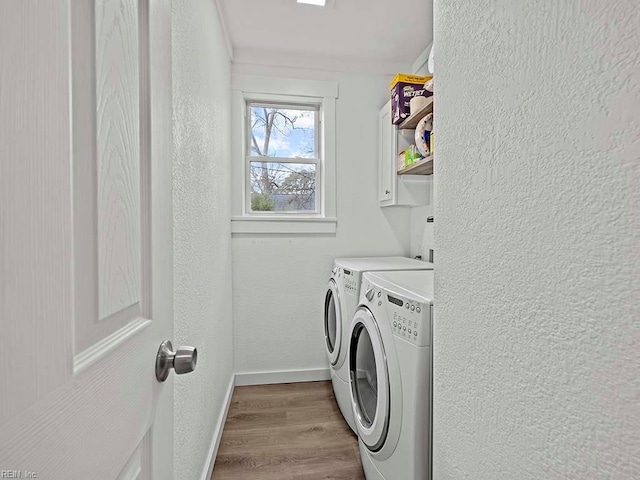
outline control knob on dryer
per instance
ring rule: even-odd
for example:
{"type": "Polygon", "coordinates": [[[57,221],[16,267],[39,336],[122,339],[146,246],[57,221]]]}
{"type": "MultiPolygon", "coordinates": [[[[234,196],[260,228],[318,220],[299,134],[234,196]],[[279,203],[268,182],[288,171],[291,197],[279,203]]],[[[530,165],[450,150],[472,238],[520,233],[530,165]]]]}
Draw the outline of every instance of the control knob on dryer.
{"type": "Polygon", "coordinates": [[[372,288],[368,288],[366,291],[365,296],[369,301],[372,301],[374,297],[374,291],[372,288]]]}

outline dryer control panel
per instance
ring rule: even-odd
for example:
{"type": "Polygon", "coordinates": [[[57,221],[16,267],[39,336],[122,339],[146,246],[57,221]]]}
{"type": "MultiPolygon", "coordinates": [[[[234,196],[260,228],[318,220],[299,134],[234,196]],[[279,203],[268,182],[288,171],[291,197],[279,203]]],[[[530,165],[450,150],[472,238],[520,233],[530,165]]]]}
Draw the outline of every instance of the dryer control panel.
{"type": "Polygon", "coordinates": [[[402,298],[383,292],[386,297],[387,309],[393,334],[418,346],[426,346],[430,344],[430,305],[425,305],[421,303],[402,298]]]}
{"type": "Polygon", "coordinates": [[[376,314],[377,319],[381,322],[386,315],[393,334],[417,346],[429,346],[431,342],[431,304],[417,301],[413,299],[394,294],[367,283],[362,288],[360,302],[370,307],[376,314]],[[383,313],[378,318],[378,312],[383,313]]]}
{"type": "Polygon", "coordinates": [[[379,326],[385,324],[394,336],[420,347],[431,345],[432,331],[433,271],[398,271],[396,272],[366,272],[363,277],[363,281],[360,288],[360,303],[369,307],[374,315],[379,326]]]}

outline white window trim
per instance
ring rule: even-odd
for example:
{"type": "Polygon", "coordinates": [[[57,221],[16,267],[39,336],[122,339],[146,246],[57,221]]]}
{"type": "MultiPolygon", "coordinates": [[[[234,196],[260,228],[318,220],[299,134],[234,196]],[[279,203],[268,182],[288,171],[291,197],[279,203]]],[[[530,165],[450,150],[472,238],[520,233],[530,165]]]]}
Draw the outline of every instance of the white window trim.
{"type": "Polygon", "coordinates": [[[338,84],[333,82],[237,75],[232,79],[231,132],[232,213],[231,220],[231,230],[233,234],[328,234],[335,233],[337,226],[336,197],[336,119],[335,111],[338,94],[338,84]],[[247,142],[245,123],[246,105],[247,101],[267,101],[287,103],[320,103],[321,138],[319,143],[323,146],[320,150],[321,161],[319,172],[322,191],[319,212],[279,214],[248,214],[246,209],[247,195],[247,163],[245,155],[247,142]]]}

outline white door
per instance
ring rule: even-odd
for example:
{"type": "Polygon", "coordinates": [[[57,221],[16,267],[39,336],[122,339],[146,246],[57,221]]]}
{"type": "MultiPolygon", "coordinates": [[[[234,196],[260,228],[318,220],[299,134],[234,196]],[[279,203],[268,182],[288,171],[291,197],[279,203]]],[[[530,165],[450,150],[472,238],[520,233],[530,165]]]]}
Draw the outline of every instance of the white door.
{"type": "Polygon", "coordinates": [[[154,371],[156,353],[161,342],[172,335],[172,227],[171,194],[172,137],[171,118],[171,0],[1,0],[0,5],[0,330],[0,471],[0,477],[10,478],[14,470],[23,478],[56,479],[170,479],[173,475],[172,375],[166,383],[157,382],[154,371]]]}

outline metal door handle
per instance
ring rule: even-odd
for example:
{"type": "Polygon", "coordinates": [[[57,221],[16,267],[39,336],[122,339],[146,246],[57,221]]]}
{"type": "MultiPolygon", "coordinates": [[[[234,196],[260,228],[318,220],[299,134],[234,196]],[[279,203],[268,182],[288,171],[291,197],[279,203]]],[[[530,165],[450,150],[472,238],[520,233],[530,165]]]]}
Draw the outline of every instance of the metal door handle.
{"type": "Polygon", "coordinates": [[[390,190],[385,190],[385,194],[388,195],[391,193],[390,190]]]}
{"type": "Polygon", "coordinates": [[[197,348],[190,346],[182,346],[173,351],[173,347],[171,342],[167,340],[161,344],[157,354],[155,370],[157,381],[164,382],[167,378],[172,367],[176,374],[184,374],[189,373],[195,370],[197,362],[197,348]]]}

